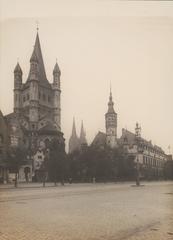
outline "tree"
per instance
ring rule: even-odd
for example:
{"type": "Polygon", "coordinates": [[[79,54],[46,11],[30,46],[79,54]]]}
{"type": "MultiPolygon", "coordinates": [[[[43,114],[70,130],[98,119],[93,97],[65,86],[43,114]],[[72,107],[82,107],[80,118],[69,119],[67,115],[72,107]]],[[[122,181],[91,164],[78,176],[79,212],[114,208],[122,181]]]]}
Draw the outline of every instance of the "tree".
{"type": "Polygon", "coordinates": [[[170,160],[166,162],[164,166],[164,175],[165,179],[168,179],[173,180],[173,161],[171,160],[170,160]]]}
{"type": "Polygon", "coordinates": [[[20,167],[25,163],[26,159],[26,150],[22,148],[18,147],[11,147],[8,152],[8,163],[9,167],[15,174],[15,179],[14,184],[16,188],[18,185],[18,175],[20,167]]]}
{"type": "Polygon", "coordinates": [[[48,168],[48,172],[50,180],[53,180],[56,186],[58,180],[60,181],[63,186],[64,184],[67,166],[66,161],[67,160],[65,150],[65,143],[56,138],[55,138],[50,142],[49,151],[49,155],[48,168]]]}

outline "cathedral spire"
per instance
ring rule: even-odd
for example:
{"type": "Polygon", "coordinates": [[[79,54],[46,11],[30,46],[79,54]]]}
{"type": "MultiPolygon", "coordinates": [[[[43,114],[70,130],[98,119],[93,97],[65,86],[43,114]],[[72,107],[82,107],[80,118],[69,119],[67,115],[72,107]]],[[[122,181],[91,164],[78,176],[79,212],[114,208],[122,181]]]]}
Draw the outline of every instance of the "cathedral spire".
{"type": "Polygon", "coordinates": [[[73,116],[73,122],[72,131],[72,135],[73,137],[77,137],[76,128],[75,122],[75,118],[73,116]]]}
{"type": "Polygon", "coordinates": [[[80,139],[80,144],[87,144],[86,135],[83,124],[83,122],[82,120],[81,126],[80,139]]]}

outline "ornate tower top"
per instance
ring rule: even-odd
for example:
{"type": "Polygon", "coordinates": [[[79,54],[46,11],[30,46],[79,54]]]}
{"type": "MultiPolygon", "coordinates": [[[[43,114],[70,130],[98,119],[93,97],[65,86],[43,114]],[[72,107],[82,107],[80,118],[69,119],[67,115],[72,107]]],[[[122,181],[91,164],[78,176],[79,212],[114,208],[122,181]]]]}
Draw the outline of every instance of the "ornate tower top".
{"type": "Polygon", "coordinates": [[[141,127],[138,122],[136,122],[135,133],[136,137],[141,137],[141,127]]]}
{"type": "Polygon", "coordinates": [[[115,113],[114,108],[114,102],[113,101],[111,87],[110,89],[110,93],[108,105],[108,112],[106,113],[115,113]]]}

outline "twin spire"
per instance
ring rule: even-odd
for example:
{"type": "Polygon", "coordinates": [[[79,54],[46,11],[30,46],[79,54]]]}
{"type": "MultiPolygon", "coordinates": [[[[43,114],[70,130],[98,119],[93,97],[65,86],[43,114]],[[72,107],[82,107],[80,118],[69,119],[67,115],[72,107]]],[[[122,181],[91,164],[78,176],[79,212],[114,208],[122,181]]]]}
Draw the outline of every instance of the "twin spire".
{"type": "MultiPolygon", "coordinates": [[[[79,137],[80,144],[87,144],[86,135],[83,124],[83,120],[81,123],[81,124],[80,139],[79,137]]],[[[73,122],[72,133],[71,137],[76,138],[78,138],[76,131],[75,118],[73,118],[73,122]]]]}

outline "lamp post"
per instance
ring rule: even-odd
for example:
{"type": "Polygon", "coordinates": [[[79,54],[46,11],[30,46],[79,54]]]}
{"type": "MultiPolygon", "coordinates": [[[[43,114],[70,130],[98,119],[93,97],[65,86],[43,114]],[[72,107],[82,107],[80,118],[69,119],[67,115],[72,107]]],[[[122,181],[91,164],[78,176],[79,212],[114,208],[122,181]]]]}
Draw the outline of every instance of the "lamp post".
{"type": "Polygon", "coordinates": [[[141,134],[141,128],[137,122],[136,124],[135,132],[136,140],[137,149],[136,162],[136,186],[140,186],[140,168],[139,155],[143,153],[142,143],[141,134]]]}

